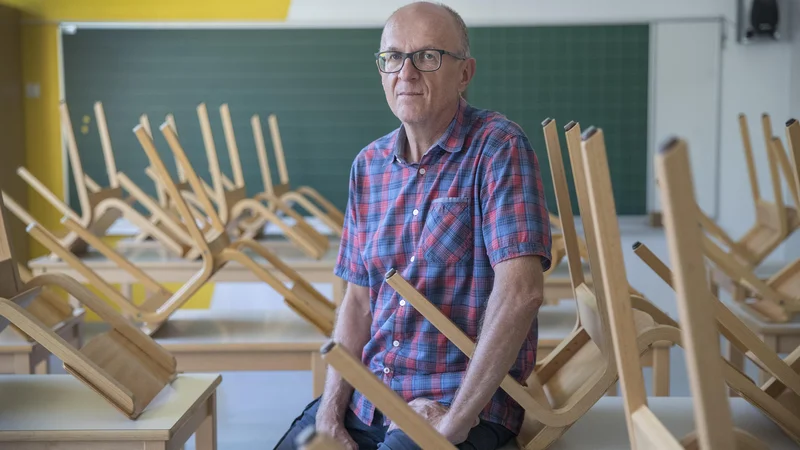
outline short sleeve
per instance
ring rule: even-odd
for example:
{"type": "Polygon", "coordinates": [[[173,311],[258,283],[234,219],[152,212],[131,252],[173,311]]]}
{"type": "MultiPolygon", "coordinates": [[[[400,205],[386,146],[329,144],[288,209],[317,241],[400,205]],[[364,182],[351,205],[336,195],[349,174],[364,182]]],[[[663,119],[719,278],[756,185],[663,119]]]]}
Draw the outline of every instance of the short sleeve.
{"type": "Polygon", "coordinates": [[[481,199],[482,231],[488,257],[492,267],[502,261],[522,256],[537,255],[541,257],[543,271],[549,270],[551,263],[551,237],[549,216],[537,158],[526,137],[517,135],[506,140],[495,150],[490,151],[484,161],[483,174],[480,190],[481,199]]]}
{"type": "Polygon", "coordinates": [[[362,286],[369,286],[369,279],[367,270],[361,255],[361,246],[359,237],[358,216],[358,207],[361,196],[358,190],[358,175],[355,162],[351,168],[348,199],[344,216],[343,231],[336,263],[334,267],[334,274],[346,281],[362,286]]]}

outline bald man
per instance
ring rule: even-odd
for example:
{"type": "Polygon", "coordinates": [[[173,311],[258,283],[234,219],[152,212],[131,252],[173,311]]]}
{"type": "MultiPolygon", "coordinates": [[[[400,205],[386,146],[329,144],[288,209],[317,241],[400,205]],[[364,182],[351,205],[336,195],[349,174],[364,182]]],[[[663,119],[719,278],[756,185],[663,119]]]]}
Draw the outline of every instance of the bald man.
{"type": "MultiPolygon", "coordinates": [[[[551,232],[537,158],[521,128],[499,113],[474,108],[461,97],[474,75],[477,62],[470,55],[467,29],[458,13],[440,4],[418,2],[399,8],[385,24],[376,61],[388,105],[400,122],[399,128],[369,144],[358,154],[351,168],[348,205],[335,273],[349,283],[337,316],[333,338],[362,362],[458,448],[488,450],[499,448],[519,433],[525,411],[498,386],[507,373],[522,383],[534,369],[538,334],[537,314],[543,298],[543,274],[550,266],[551,232]],[[384,282],[385,272],[393,267],[478,344],[471,361],[384,282]]],[[[311,425],[352,449],[418,449],[404,432],[398,429],[366,398],[346,383],[334,370],[329,370],[323,395],[311,403],[294,421],[276,449],[292,449],[298,432],[311,425]]]]}

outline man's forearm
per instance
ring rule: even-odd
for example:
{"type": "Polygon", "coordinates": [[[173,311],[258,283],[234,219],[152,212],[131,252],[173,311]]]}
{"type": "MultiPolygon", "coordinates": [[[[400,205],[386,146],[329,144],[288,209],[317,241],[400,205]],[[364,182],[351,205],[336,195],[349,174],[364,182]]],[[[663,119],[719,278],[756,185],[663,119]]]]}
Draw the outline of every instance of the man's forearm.
{"type": "Polygon", "coordinates": [[[450,414],[460,425],[467,426],[472,423],[494,394],[516,359],[542,302],[542,280],[540,270],[523,274],[532,278],[521,282],[520,275],[510,276],[511,279],[496,283],[487,305],[482,328],[480,332],[476,348],[461,386],[458,391],[450,408],[450,414]]]}
{"type": "MultiPolygon", "coordinates": [[[[369,332],[371,321],[371,314],[367,297],[366,302],[348,289],[338,312],[333,335],[333,339],[344,348],[360,360],[363,349],[369,339],[369,332]]],[[[335,370],[329,369],[327,373],[325,386],[319,410],[321,414],[332,420],[341,420],[346,413],[353,389],[335,370]]]]}

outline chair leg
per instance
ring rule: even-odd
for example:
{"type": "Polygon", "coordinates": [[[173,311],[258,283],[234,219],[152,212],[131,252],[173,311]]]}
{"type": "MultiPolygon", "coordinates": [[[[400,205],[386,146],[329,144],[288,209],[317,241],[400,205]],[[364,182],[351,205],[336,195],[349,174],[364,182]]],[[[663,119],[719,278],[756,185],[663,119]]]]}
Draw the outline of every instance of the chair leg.
{"type": "Polygon", "coordinates": [[[661,347],[657,346],[653,346],[653,363],[652,367],[653,385],[653,395],[657,397],[670,396],[670,347],[666,346],[661,347]]]}

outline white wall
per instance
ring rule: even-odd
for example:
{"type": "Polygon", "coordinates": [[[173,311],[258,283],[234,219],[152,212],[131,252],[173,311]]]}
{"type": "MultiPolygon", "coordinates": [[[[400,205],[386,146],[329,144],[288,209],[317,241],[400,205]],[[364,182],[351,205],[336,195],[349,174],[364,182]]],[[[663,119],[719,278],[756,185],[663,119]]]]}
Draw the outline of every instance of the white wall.
{"type": "MultiPolygon", "coordinates": [[[[668,1],[616,0],[599,1],[595,0],[450,0],[444,2],[456,9],[469,25],[501,25],[589,23],[656,22],[724,18],[727,37],[722,50],[719,113],[720,127],[718,143],[719,149],[703,149],[717,152],[720,163],[719,178],[715,180],[719,193],[717,221],[733,236],[740,236],[754,223],[754,213],[737,120],[738,113],[745,113],[748,118],[762,196],[771,200],[771,187],[759,117],[764,111],[771,115],[774,135],[784,137],[783,124],[790,116],[800,117],[800,4],[793,0],[792,42],[743,45],[736,42],[734,28],[736,17],[736,0],[678,0],[668,1]]],[[[289,13],[288,24],[316,26],[380,26],[391,12],[409,1],[395,0],[372,1],[368,0],[293,0],[289,13]]],[[[800,255],[800,235],[775,253],[772,259],[779,260],[800,255]]],[[[694,167],[695,177],[706,183],[716,168],[694,167]]],[[[686,98],[685,111],[708,110],[704,96],[703,105],[693,104],[691,98],[686,98]]],[[[656,123],[651,131],[661,130],[667,125],[656,123]]],[[[650,147],[658,144],[654,135],[650,147]]]]}
{"type": "MultiPolygon", "coordinates": [[[[733,0],[674,0],[668,1],[634,0],[445,0],[443,2],[458,11],[468,25],[493,25],[616,22],[641,22],[653,20],[719,17],[722,5],[733,0]]],[[[323,23],[327,25],[381,25],[394,9],[411,2],[406,0],[336,0],[292,0],[287,20],[298,23],[323,23]]]]}

